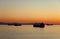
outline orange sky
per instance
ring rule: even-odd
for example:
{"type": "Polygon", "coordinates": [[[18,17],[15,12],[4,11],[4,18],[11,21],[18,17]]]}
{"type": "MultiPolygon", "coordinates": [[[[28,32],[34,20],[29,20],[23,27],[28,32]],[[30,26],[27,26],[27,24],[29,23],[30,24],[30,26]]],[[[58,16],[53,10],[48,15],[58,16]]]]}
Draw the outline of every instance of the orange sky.
{"type": "Polygon", "coordinates": [[[11,0],[7,1],[9,0],[6,1],[2,0],[4,1],[0,1],[0,6],[1,4],[0,9],[0,21],[3,22],[24,22],[25,23],[30,22],[28,23],[37,22],[42,22],[47,23],[60,24],[60,17],[59,19],[60,15],[60,1],[58,0],[42,0],[44,1],[40,0],[25,0],[27,1],[22,0],[18,0],[12,1],[14,0],[10,1],[11,0]]]}
{"type": "Polygon", "coordinates": [[[37,18],[38,19],[34,18],[20,18],[22,19],[16,18],[0,18],[0,21],[3,22],[16,22],[27,23],[32,23],[36,22],[40,23],[38,22],[50,23],[56,24],[60,24],[60,19],[56,18],[46,18],[48,19],[42,18],[43,19],[37,18]]]}

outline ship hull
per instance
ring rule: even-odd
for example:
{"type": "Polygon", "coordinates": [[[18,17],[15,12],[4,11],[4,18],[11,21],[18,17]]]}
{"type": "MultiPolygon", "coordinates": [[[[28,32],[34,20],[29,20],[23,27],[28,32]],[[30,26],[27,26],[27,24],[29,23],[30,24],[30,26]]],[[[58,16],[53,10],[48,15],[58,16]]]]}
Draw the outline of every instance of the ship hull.
{"type": "Polygon", "coordinates": [[[41,23],[39,24],[33,24],[33,27],[37,27],[44,28],[45,26],[45,24],[41,23]]]}

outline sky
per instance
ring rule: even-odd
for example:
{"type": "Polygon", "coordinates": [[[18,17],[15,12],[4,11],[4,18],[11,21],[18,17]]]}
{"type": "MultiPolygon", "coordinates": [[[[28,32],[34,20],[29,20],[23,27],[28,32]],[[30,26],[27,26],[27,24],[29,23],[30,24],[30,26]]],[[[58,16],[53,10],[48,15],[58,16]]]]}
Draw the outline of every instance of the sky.
{"type": "Polygon", "coordinates": [[[41,22],[47,23],[60,24],[60,17],[59,19],[60,15],[60,0],[0,0],[0,22],[17,22],[28,23],[41,22]]]}

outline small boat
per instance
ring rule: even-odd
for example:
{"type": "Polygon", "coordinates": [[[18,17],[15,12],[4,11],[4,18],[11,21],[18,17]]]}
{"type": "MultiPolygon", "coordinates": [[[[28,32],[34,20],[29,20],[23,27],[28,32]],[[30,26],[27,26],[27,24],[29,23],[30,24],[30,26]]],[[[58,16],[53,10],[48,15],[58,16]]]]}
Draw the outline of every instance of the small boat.
{"type": "Polygon", "coordinates": [[[20,26],[23,24],[17,23],[9,23],[8,25],[20,26]]]}
{"type": "Polygon", "coordinates": [[[52,24],[45,24],[48,25],[54,25],[52,24]]]}
{"type": "Polygon", "coordinates": [[[15,23],[14,22],[14,26],[21,26],[21,24],[15,23]]]}
{"type": "Polygon", "coordinates": [[[37,27],[44,28],[45,26],[45,24],[43,23],[37,23],[33,24],[33,27],[37,27]]]}

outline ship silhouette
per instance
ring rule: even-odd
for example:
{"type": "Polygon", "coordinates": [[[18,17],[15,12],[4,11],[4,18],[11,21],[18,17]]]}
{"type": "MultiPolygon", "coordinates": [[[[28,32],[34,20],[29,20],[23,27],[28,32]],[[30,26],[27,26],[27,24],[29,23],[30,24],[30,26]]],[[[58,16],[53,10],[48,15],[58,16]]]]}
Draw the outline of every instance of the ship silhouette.
{"type": "Polygon", "coordinates": [[[20,26],[23,24],[17,23],[8,23],[8,25],[20,26]]]}
{"type": "Polygon", "coordinates": [[[33,27],[37,27],[44,28],[45,26],[45,24],[43,23],[35,23],[34,22],[33,27]]]}

